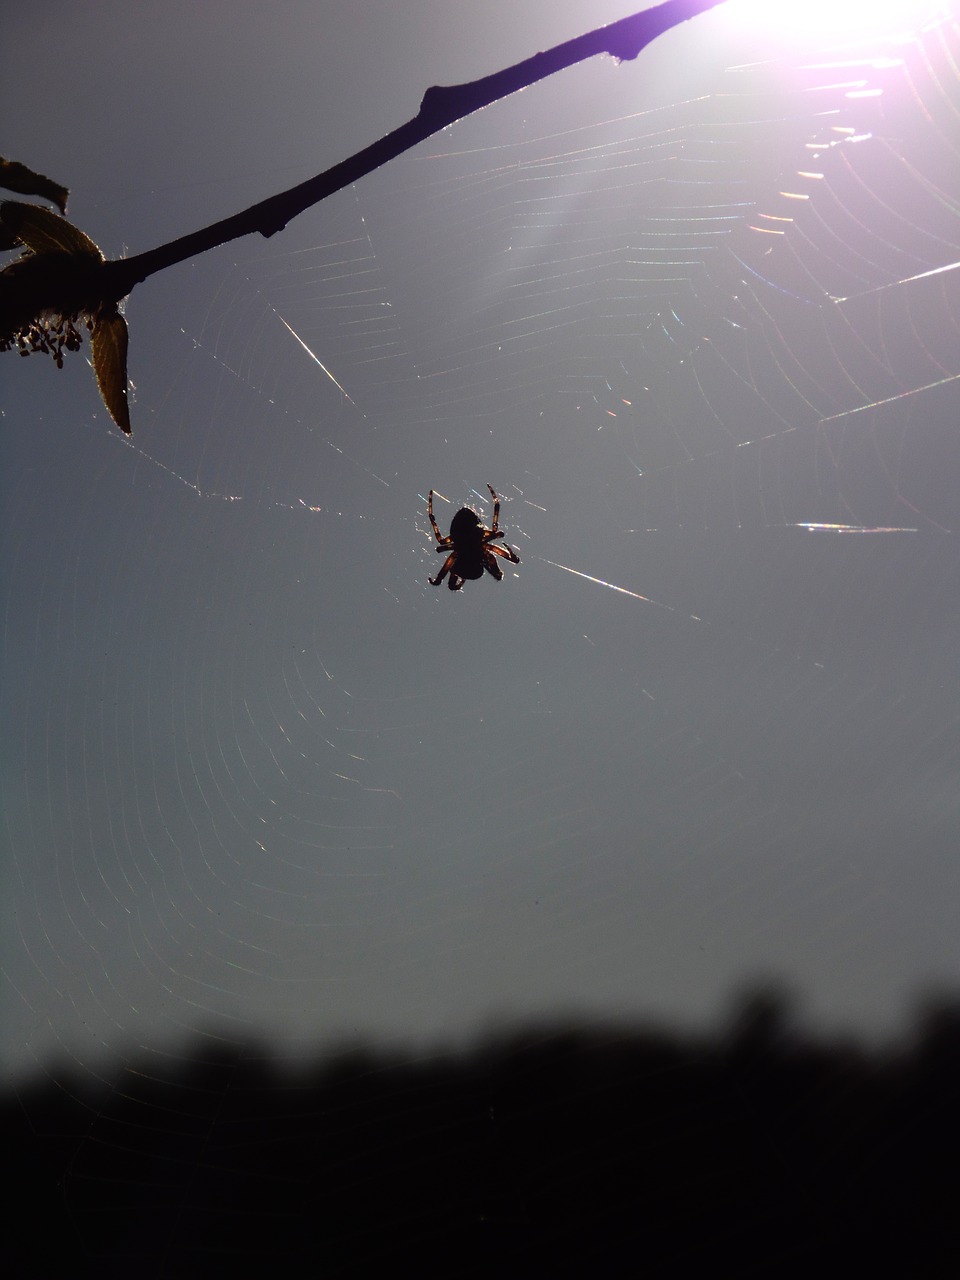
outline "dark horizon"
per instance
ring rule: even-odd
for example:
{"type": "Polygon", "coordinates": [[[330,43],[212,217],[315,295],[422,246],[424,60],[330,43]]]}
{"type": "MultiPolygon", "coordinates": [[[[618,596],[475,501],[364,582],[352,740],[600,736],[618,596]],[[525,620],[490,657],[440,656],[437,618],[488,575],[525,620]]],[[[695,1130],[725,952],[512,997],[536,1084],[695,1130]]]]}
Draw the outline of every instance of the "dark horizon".
{"type": "Polygon", "coordinates": [[[14,1178],[5,1256],[29,1273],[164,1276],[231,1275],[239,1262],[320,1267],[324,1274],[364,1275],[415,1263],[418,1275],[618,1274],[625,1267],[709,1266],[712,1274],[800,1276],[869,1267],[871,1274],[947,1278],[960,1260],[955,1220],[958,1185],[954,1156],[960,1131],[960,998],[930,1003],[897,1051],[880,1052],[802,1033],[785,994],[769,984],[744,992],[718,1034],[682,1035],[652,1028],[586,1028],[562,1024],[502,1032],[462,1053],[405,1057],[357,1047],[293,1073],[257,1044],[199,1040],[181,1056],[135,1055],[113,1082],[52,1080],[3,1097],[4,1125],[14,1178]]]}

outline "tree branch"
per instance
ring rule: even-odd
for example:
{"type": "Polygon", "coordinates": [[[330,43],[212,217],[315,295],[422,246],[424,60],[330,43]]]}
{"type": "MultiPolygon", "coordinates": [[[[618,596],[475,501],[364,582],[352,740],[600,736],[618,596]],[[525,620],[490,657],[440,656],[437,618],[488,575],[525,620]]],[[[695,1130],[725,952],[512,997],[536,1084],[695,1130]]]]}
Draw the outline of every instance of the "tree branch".
{"type": "MultiPolygon", "coordinates": [[[[630,61],[657,36],[725,0],[667,0],[657,6],[561,44],[496,73],[465,84],[430,87],[424,95],[417,116],[353,156],[301,184],[209,226],[132,258],[108,261],[89,237],[62,217],[39,205],[5,201],[0,204],[0,248],[5,242],[25,249],[20,257],[0,270],[0,352],[15,349],[23,356],[33,351],[46,352],[61,366],[64,352],[80,348],[79,322],[90,330],[94,369],[103,400],[115,423],[127,434],[131,431],[127,394],[127,326],[117,304],[150,275],[240,237],[258,232],[267,238],[284,228],[291,219],[335,192],[351,184],[456,121],[568,67],[601,53],[630,61]]],[[[42,195],[65,206],[67,192],[21,166],[5,166],[0,176],[21,192],[42,195]]]]}
{"type": "Polygon", "coordinates": [[[103,263],[104,295],[115,301],[129,294],[135,285],[153,274],[227,242],[256,232],[268,237],[283,229],[293,218],[335,192],[351,184],[456,121],[564,69],[604,52],[620,60],[634,60],[645,46],[666,31],[720,4],[725,0],[670,0],[548,49],[499,72],[465,84],[427,88],[417,116],[369,146],[313,178],[209,226],[131,258],[103,263]]]}

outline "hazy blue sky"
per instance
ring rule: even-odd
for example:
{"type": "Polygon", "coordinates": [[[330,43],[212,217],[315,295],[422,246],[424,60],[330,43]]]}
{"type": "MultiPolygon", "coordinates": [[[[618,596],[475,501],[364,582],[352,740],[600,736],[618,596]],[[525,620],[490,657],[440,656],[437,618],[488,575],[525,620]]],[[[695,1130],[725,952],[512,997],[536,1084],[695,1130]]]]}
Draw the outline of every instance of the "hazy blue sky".
{"type": "MultiPolygon", "coordinates": [[[[355,1034],[395,1044],[472,1035],[500,1020],[564,1013],[712,1022],[738,985],[762,974],[790,983],[822,1022],[876,1032],[898,1026],[919,991],[958,980],[958,591],[960,344],[957,29],[954,5],[925,34],[838,50],[751,30],[730,1],[621,66],[598,60],[486,110],[306,214],[273,239],[249,238],[146,281],[128,301],[133,443],[110,426],[84,359],[3,358],[2,443],[4,1060],[13,1070],[179,1041],[195,1028],[268,1035],[295,1051],[355,1034]],[[488,482],[503,496],[501,522],[523,563],[454,594],[427,584],[438,566],[425,508],[431,486],[442,528],[465,502],[489,515],[488,482]]],[[[4,151],[71,187],[70,216],[112,256],[146,249],[313,175],[414,115],[426,86],[478,77],[631,10],[625,4],[426,2],[67,5],[54,0],[7,14],[0,91],[4,151]]]]}

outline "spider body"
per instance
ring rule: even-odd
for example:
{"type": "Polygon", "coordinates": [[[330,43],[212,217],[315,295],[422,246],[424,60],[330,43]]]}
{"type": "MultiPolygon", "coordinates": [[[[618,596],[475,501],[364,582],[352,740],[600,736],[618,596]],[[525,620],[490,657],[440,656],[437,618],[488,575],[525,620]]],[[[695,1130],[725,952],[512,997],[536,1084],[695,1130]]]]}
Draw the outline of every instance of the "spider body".
{"type": "Polygon", "coordinates": [[[461,589],[465,580],[481,579],[485,570],[498,581],[502,580],[503,572],[498,563],[498,557],[515,564],[521,563],[518,554],[507,545],[495,546],[494,542],[505,537],[499,526],[500,499],[489,483],[488,488],[494,501],[493,526],[488,530],[472,508],[463,507],[452,518],[449,535],[442,536],[433,513],[433,490],[429,491],[428,516],[438,544],[437,551],[449,553],[437,576],[429,579],[431,585],[438,586],[447,576],[449,589],[455,591],[461,589]]]}

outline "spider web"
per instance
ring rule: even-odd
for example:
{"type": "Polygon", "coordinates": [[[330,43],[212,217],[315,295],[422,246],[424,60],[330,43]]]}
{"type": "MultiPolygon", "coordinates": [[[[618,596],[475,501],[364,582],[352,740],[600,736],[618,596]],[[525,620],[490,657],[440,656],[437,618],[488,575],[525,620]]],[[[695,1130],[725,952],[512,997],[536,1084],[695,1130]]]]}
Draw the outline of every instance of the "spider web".
{"type": "MultiPolygon", "coordinates": [[[[701,1026],[745,975],[772,974],[801,990],[816,1020],[888,1033],[920,987],[955,980],[958,420],[960,349],[957,26],[951,17],[899,41],[731,67],[693,95],[634,106],[632,67],[584,66],[468,120],[300,219],[275,241],[235,245],[151,286],[153,304],[132,303],[135,438],[129,445],[107,431],[79,371],[55,431],[59,466],[50,471],[10,410],[4,532],[7,667],[5,768],[7,1057],[10,1070],[90,1073],[207,1037],[262,1036],[294,1058],[354,1037],[404,1045],[469,1038],[494,1023],[563,1013],[582,1019],[656,1016],[701,1026]],[[487,482],[503,497],[501,523],[523,564],[452,595],[426,584],[438,566],[425,508],[432,487],[442,530],[462,504],[490,516],[487,482]]],[[[51,402],[46,369],[29,394],[51,402]]]]}

